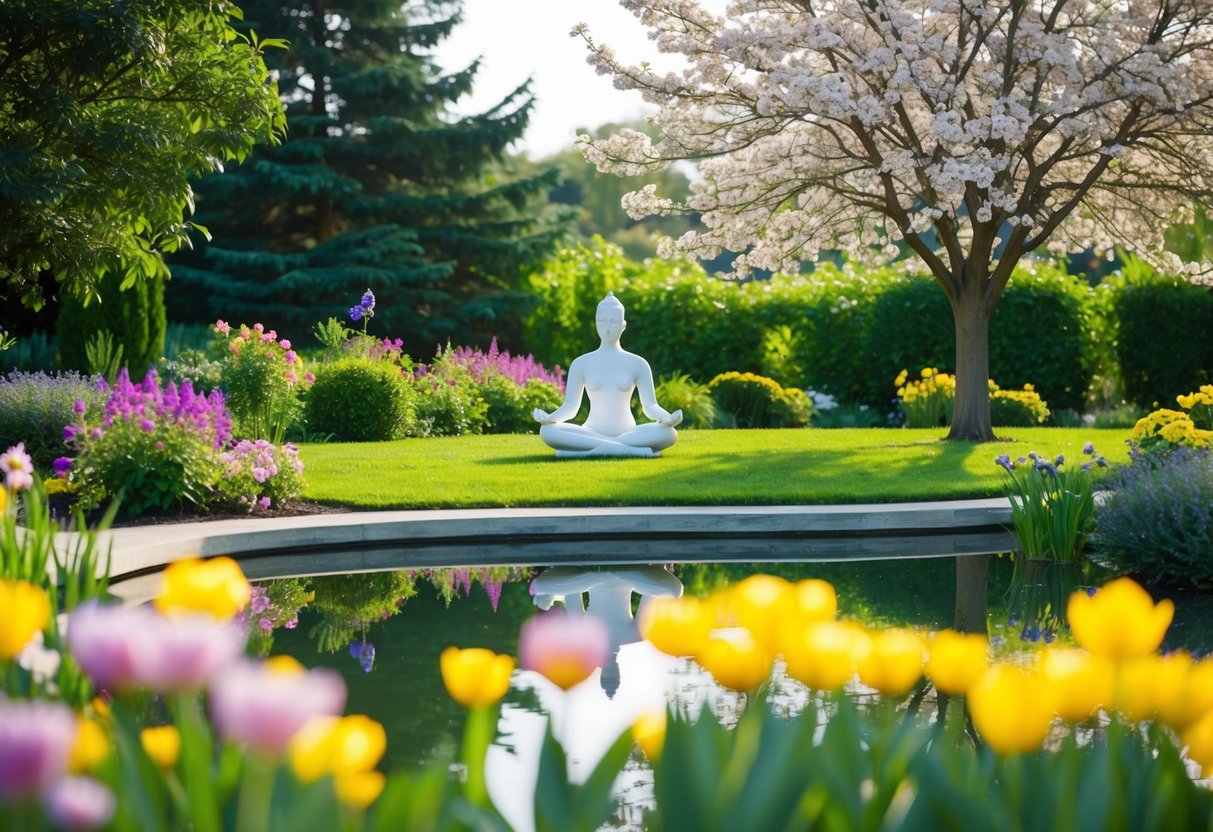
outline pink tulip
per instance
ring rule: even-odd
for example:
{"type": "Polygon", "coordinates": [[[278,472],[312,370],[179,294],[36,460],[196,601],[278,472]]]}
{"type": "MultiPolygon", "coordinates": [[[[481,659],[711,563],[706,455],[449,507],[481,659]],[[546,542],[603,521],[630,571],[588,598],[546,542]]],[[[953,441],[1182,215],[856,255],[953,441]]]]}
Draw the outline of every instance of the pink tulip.
{"type": "Polygon", "coordinates": [[[11,702],[0,695],[0,801],[39,795],[66,773],[69,755],[77,734],[77,719],[69,708],[63,704],[39,701],[29,702],[11,702]]]}
{"type": "Polygon", "coordinates": [[[534,616],[522,626],[519,637],[519,655],[521,668],[539,672],[562,689],[567,690],[585,680],[595,669],[604,665],[610,656],[609,628],[601,619],[590,615],[572,615],[559,610],[534,616]]]}
{"type": "Polygon", "coordinates": [[[116,809],[116,798],[108,788],[93,778],[81,777],[65,777],[52,786],[46,794],[44,801],[48,817],[59,827],[72,832],[85,832],[103,827],[112,819],[116,809]]]}
{"type": "Polygon", "coordinates": [[[313,716],[338,716],[344,707],[347,689],[339,674],[331,669],[319,668],[304,672],[281,672],[264,663],[242,661],[230,667],[216,678],[210,690],[209,705],[211,715],[220,735],[228,741],[247,744],[253,750],[269,755],[281,755],[294,734],[313,716]]]}
{"type": "Polygon", "coordinates": [[[119,691],[147,688],[163,691],[189,691],[203,688],[213,675],[241,655],[247,637],[239,625],[202,616],[164,617],[150,607],[105,606],[89,603],[76,608],[69,619],[67,639],[77,663],[98,686],[119,691]]]}

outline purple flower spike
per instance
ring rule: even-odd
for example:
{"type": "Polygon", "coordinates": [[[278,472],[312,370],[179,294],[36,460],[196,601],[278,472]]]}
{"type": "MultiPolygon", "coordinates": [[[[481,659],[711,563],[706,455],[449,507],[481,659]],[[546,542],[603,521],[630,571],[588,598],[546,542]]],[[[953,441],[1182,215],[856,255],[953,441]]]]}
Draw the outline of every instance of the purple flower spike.
{"type": "Polygon", "coordinates": [[[351,321],[356,322],[362,320],[365,310],[360,306],[350,307],[349,314],[351,321]]]}
{"type": "Polygon", "coordinates": [[[373,310],[375,306],[376,300],[374,295],[370,289],[368,288],[361,299],[360,306],[365,310],[373,310]]]}

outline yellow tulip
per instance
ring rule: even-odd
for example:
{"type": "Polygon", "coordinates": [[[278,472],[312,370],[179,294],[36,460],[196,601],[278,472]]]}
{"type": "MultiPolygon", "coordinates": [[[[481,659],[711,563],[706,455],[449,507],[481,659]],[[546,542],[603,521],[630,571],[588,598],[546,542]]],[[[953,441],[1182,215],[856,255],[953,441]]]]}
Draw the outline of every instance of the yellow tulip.
{"type": "Polygon", "coordinates": [[[1115,705],[1130,720],[1141,722],[1154,718],[1161,708],[1166,707],[1170,710],[1170,701],[1183,695],[1185,683],[1192,660],[1187,654],[1175,653],[1167,656],[1149,655],[1130,658],[1118,664],[1117,671],[1115,705]]]}
{"type": "Polygon", "coordinates": [[[384,774],[378,771],[367,771],[363,772],[345,773],[335,775],[334,784],[335,792],[339,801],[345,805],[361,809],[365,809],[379,797],[385,786],[386,779],[384,774]]]}
{"type": "Polygon", "coordinates": [[[1054,710],[1050,690],[1038,675],[1016,666],[1001,664],[990,667],[968,691],[967,700],[974,727],[985,741],[1000,754],[1028,753],[1039,748],[1050,728],[1054,710]]]}
{"type": "Polygon", "coordinates": [[[829,621],[837,618],[837,594],[832,584],[822,579],[804,579],[793,585],[790,594],[793,610],[798,620],[806,622],[829,621]]]}
{"type": "Polygon", "coordinates": [[[291,767],[300,781],[307,783],[314,782],[326,775],[352,774],[370,771],[377,765],[386,750],[386,732],[381,724],[362,714],[343,717],[313,717],[292,737],[288,751],[291,767]]]}
{"type": "Polygon", "coordinates": [[[1041,676],[1054,692],[1054,704],[1058,715],[1068,722],[1079,722],[1095,714],[1099,708],[1111,704],[1114,677],[1112,665],[1105,660],[1078,649],[1070,648],[1049,648],[1042,655],[1040,670],[1041,676]]]}
{"type": "Polygon", "coordinates": [[[631,730],[634,741],[638,744],[649,760],[654,762],[659,760],[663,749],[667,725],[667,712],[663,709],[643,713],[633,724],[631,730]]]}
{"type": "Polygon", "coordinates": [[[176,764],[180,754],[180,735],[178,729],[172,725],[164,725],[142,729],[140,736],[141,744],[144,750],[159,768],[166,771],[173,768],[176,764]]]}
{"type": "Polygon", "coordinates": [[[1149,654],[1158,648],[1172,619],[1175,605],[1168,599],[1155,605],[1147,592],[1130,578],[1117,579],[1103,586],[1092,596],[1081,590],[1072,594],[1067,607],[1067,618],[1076,641],[1092,653],[1116,659],[1149,654]]]}
{"type": "Polygon", "coordinates": [[[43,589],[29,582],[0,579],[0,626],[0,660],[13,660],[49,622],[51,611],[50,598],[43,589]]]}
{"type": "Polygon", "coordinates": [[[947,629],[936,633],[930,641],[926,672],[938,690],[949,695],[965,694],[986,670],[988,643],[985,635],[973,633],[962,633],[947,629]]]}
{"type": "Polygon", "coordinates": [[[219,620],[230,619],[247,606],[251,597],[251,587],[236,561],[225,556],[207,560],[192,558],[176,561],[165,568],[160,592],[155,601],[156,608],[165,615],[197,613],[207,613],[219,620]]]}
{"type": "Polygon", "coordinates": [[[638,623],[640,634],[661,652],[674,656],[692,656],[697,654],[708,639],[715,624],[715,610],[712,605],[693,597],[671,598],[659,597],[646,604],[638,623]]]}
{"type": "Polygon", "coordinates": [[[307,669],[296,659],[287,655],[275,655],[265,659],[262,664],[266,671],[277,676],[290,676],[307,674],[307,669]]]}
{"type": "Polygon", "coordinates": [[[731,689],[744,692],[757,689],[770,675],[774,658],[769,652],[746,634],[737,638],[710,638],[695,658],[720,684],[731,689]]]}
{"type": "Polygon", "coordinates": [[[447,690],[453,699],[465,708],[490,706],[499,701],[509,689],[510,680],[515,664],[511,656],[496,654],[486,648],[471,648],[461,649],[453,646],[445,649],[440,656],[440,665],[442,677],[447,690]]]}
{"type": "Polygon", "coordinates": [[[1188,755],[1202,766],[1202,777],[1208,777],[1213,776],[1213,710],[1203,716],[1182,733],[1182,739],[1188,749],[1188,755]]]}
{"type": "Polygon", "coordinates": [[[1168,726],[1182,732],[1206,714],[1213,711],[1213,657],[1207,656],[1189,666],[1181,691],[1159,705],[1159,719],[1168,726]]]}
{"type": "Polygon", "coordinates": [[[857,663],[869,650],[866,634],[849,622],[826,621],[812,624],[785,640],[785,657],[788,674],[814,690],[831,691],[839,689],[854,676],[857,663]]]}
{"type": "Polygon", "coordinates": [[[729,590],[724,599],[729,619],[747,630],[755,642],[770,653],[779,651],[779,635],[791,605],[792,584],[783,578],[762,574],[748,576],[729,590]]]}
{"type": "Polygon", "coordinates": [[[108,755],[110,750],[110,743],[105,731],[94,719],[79,719],[76,737],[70,752],[68,767],[71,772],[81,774],[93,771],[108,755]]]}
{"type": "Polygon", "coordinates": [[[859,677],[864,683],[884,694],[893,695],[904,693],[914,686],[922,676],[924,661],[924,649],[921,639],[915,634],[906,630],[890,629],[870,635],[870,648],[858,664],[859,677]]]}

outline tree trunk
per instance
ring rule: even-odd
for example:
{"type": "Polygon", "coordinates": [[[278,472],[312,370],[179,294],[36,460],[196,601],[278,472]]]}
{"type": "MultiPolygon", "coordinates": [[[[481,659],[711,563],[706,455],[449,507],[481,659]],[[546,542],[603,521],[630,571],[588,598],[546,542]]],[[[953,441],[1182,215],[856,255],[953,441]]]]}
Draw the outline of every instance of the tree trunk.
{"type": "Polygon", "coordinates": [[[952,303],[956,336],[956,384],[954,408],[948,440],[993,441],[995,437],[992,428],[988,383],[989,377],[989,310],[979,288],[970,289],[963,292],[952,303]]]}
{"type": "Polygon", "coordinates": [[[962,555],[956,557],[956,592],[953,628],[958,632],[987,634],[987,574],[991,555],[962,555]]]}

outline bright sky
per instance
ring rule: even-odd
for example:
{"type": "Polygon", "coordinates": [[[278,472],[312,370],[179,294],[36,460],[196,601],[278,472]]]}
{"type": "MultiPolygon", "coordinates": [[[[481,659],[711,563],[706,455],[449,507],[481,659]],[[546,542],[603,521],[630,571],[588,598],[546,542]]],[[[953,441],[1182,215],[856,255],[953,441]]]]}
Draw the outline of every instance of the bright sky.
{"type": "MultiPolygon", "coordinates": [[[[643,102],[638,92],[617,91],[609,76],[600,76],[584,61],[588,52],[582,39],[569,37],[569,32],[577,23],[586,23],[595,42],[609,45],[621,59],[630,62],[648,60],[657,68],[668,66],[669,58],[658,54],[639,21],[614,0],[463,0],[463,23],[440,45],[436,53],[438,64],[447,70],[461,69],[479,56],[483,59],[472,94],[461,101],[457,112],[466,114],[483,111],[496,104],[510,91],[529,77],[534,79],[532,88],[538,99],[521,149],[533,158],[541,158],[569,147],[580,128],[592,128],[603,123],[642,119],[653,108],[643,102]]],[[[719,11],[725,0],[706,0],[705,7],[719,11]]]]}

